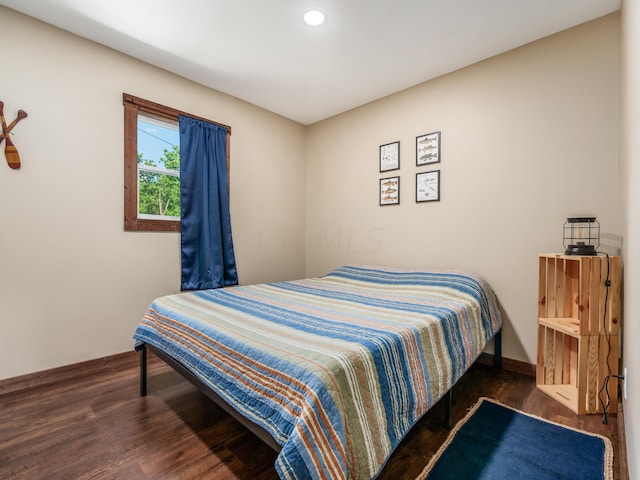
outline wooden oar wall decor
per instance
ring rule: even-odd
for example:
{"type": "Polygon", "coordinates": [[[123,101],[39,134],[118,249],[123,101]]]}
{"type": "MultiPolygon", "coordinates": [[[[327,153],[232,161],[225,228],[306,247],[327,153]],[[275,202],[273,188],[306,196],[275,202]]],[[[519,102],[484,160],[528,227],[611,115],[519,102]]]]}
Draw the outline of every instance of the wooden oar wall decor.
{"type": "Polygon", "coordinates": [[[28,116],[24,110],[19,110],[15,119],[7,126],[4,114],[4,103],[0,100],[0,118],[2,126],[2,132],[0,135],[0,145],[4,139],[5,141],[5,155],[8,165],[13,169],[20,169],[20,157],[17,150],[10,137],[11,131],[20,120],[28,116]]]}

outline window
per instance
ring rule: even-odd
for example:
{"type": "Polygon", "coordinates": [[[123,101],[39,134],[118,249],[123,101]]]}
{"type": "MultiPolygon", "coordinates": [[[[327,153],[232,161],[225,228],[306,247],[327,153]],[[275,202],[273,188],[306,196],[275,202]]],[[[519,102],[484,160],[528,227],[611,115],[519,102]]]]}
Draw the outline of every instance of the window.
{"type": "Polygon", "coordinates": [[[179,220],[180,214],[180,157],[179,134],[177,123],[160,120],[139,113],[137,124],[138,141],[137,146],[138,210],[138,217],[142,219],[157,220],[179,220]]]}
{"type": "Polygon", "coordinates": [[[220,125],[227,129],[227,174],[229,174],[229,152],[231,128],[227,126],[129,95],[125,93],[123,97],[124,108],[125,166],[125,221],[125,230],[162,231],[180,231],[180,192],[179,169],[180,155],[178,124],[178,117],[182,114],[220,125]]]}

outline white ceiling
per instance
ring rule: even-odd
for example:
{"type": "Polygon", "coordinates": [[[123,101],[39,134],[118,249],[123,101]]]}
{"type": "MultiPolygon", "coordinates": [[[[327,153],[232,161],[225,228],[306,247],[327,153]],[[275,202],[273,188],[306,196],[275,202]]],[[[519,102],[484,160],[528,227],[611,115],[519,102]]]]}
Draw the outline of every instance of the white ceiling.
{"type": "Polygon", "coordinates": [[[102,44],[307,125],[565,29],[618,10],[621,0],[178,0],[0,0],[0,4],[102,44]],[[316,7],[326,13],[327,21],[323,27],[307,27],[302,20],[303,13],[316,7]]]}

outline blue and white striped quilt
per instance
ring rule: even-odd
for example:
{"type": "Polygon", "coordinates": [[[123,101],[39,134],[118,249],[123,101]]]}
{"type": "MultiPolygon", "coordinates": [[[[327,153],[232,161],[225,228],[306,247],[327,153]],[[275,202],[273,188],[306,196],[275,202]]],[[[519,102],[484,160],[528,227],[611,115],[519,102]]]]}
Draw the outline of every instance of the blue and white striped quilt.
{"type": "Polygon", "coordinates": [[[373,479],[404,436],[423,414],[448,391],[476,359],[502,325],[493,291],[482,278],[464,271],[404,271],[382,268],[346,266],[320,278],[183,293],[159,298],[150,305],[133,338],[155,346],[178,360],[239,412],[268,431],[282,447],[275,464],[281,479],[373,479]]]}

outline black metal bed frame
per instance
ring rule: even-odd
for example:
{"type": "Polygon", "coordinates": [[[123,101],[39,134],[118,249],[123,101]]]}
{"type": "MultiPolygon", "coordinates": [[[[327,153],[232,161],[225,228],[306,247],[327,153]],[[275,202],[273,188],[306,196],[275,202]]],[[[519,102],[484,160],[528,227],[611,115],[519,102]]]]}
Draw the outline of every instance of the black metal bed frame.
{"type": "MultiPolygon", "coordinates": [[[[282,448],[266,429],[254,423],[237,411],[222,398],[188,370],[182,363],[152,345],[141,343],[134,348],[140,353],[140,396],[147,396],[147,348],[193,384],[209,398],[264,442],[278,453],[282,448]]],[[[494,335],[494,368],[502,369],[502,331],[501,329],[494,335]]],[[[451,429],[452,392],[453,385],[443,397],[445,412],[444,424],[446,428],[451,429]]]]}

